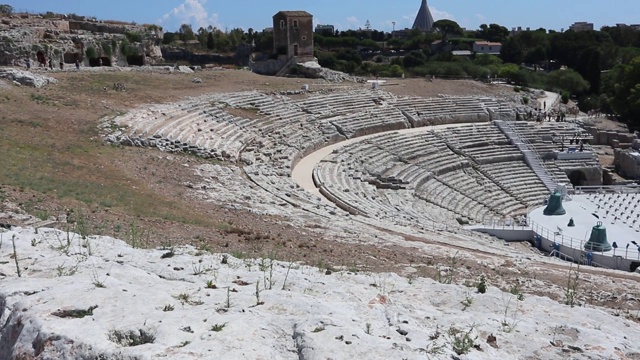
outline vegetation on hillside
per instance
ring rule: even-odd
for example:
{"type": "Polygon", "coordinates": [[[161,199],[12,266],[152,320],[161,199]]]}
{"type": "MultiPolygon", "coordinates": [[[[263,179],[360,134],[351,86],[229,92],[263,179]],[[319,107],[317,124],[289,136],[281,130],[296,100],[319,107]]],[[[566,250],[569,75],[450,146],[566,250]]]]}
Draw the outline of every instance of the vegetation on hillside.
{"type": "MultiPolygon", "coordinates": [[[[369,28],[334,32],[326,31],[314,35],[316,57],[322,66],[360,76],[406,77],[470,78],[479,79],[500,78],[519,86],[541,88],[562,93],[576,99],[582,111],[596,110],[615,114],[635,128],[640,127],[640,32],[628,26],[606,26],[597,31],[572,31],[558,32],[541,28],[512,33],[505,27],[498,24],[483,24],[476,30],[465,31],[454,21],[445,19],[434,22],[434,32],[424,33],[418,30],[407,30],[403,36],[394,36],[390,33],[369,28]],[[477,54],[466,56],[453,55],[456,50],[472,50],[473,43],[480,40],[503,43],[500,54],[477,54]]],[[[184,24],[175,32],[164,32],[162,42],[166,46],[180,47],[195,52],[226,54],[252,51],[256,60],[274,57],[272,32],[237,28],[226,31],[211,26],[194,29],[188,24],[184,24]]],[[[128,32],[119,50],[126,55],[134,55],[135,50],[128,44],[140,41],[141,33],[128,32]]],[[[0,4],[0,13],[6,15],[14,12],[12,5],[0,4]]],[[[102,44],[104,54],[117,51],[116,45],[102,44]]],[[[146,25],[148,30],[162,30],[158,26],[146,25]]],[[[89,48],[87,56],[92,57],[94,52],[89,48]]],[[[69,18],[76,18],[75,14],[68,14],[69,18]]]]}
{"type": "Polygon", "coordinates": [[[513,34],[506,28],[497,24],[482,24],[478,30],[464,32],[453,20],[441,20],[434,23],[435,32],[425,33],[418,30],[409,31],[405,38],[395,37],[390,34],[369,29],[329,32],[316,35],[316,56],[322,66],[358,75],[369,76],[434,76],[440,78],[472,78],[476,79],[501,78],[515,85],[540,88],[558,92],[576,99],[582,111],[597,110],[618,115],[620,119],[629,123],[632,128],[640,128],[640,31],[625,26],[605,27],[598,31],[572,31],[558,32],[542,29],[518,32],[513,34]],[[473,42],[478,40],[501,42],[503,47],[498,55],[474,54],[470,56],[454,56],[453,50],[472,50],[473,42]]]}

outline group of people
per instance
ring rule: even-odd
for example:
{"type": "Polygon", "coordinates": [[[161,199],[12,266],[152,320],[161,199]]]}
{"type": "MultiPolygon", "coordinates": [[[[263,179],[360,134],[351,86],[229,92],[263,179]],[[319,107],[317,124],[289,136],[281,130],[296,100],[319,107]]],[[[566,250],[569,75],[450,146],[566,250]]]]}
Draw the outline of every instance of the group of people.
{"type": "Polygon", "coordinates": [[[565,145],[565,143],[568,139],[569,145],[579,145],[579,150],[578,148],[579,153],[584,151],[584,145],[588,143],[588,138],[584,137],[584,138],[580,136],[580,134],[576,132],[572,138],[567,139],[564,135],[559,138],[561,139],[553,139],[553,144],[559,143],[561,147],[560,151],[564,151],[565,145]]]}
{"type": "MultiPolygon", "coordinates": [[[[48,65],[49,69],[53,70],[54,68],[54,61],[51,59],[47,59],[45,56],[43,59],[39,60],[39,63],[41,67],[46,67],[48,62],[48,65]]],[[[32,65],[31,63],[31,59],[30,58],[26,58],[24,62],[27,69],[28,70],[30,70],[32,65]]],[[[64,67],[65,63],[63,59],[64,58],[60,58],[59,65],[60,70],[64,70],[64,67]]],[[[76,69],[79,70],[80,68],[80,61],[76,59],[75,64],[76,69]]]]}
{"type": "Polygon", "coordinates": [[[543,111],[537,110],[536,114],[531,109],[527,115],[527,120],[531,121],[535,119],[539,123],[547,121],[551,121],[562,122],[566,121],[566,114],[562,111],[551,110],[549,111],[543,111]]]}

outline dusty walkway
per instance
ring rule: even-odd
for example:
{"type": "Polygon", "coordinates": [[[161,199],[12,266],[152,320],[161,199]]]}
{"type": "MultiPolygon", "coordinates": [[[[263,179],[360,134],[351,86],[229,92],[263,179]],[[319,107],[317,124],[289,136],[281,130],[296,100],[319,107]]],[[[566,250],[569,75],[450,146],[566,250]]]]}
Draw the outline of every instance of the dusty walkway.
{"type": "Polygon", "coordinates": [[[537,104],[538,108],[543,110],[544,111],[550,110],[554,108],[556,106],[560,99],[560,94],[556,93],[545,91],[545,96],[538,99],[537,100],[537,104]]]}

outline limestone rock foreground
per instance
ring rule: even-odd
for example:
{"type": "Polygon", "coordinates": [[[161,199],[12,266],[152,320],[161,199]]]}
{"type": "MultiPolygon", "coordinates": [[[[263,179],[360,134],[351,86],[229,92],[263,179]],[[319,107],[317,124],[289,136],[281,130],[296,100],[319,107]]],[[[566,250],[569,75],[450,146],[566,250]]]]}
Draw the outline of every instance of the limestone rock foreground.
{"type": "Polygon", "coordinates": [[[2,78],[19,83],[19,84],[32,87],[39,88],[46,86],[50,84],[56,84],[57,80],[51,77],[44,75],[36,73],[29,72],[11,68],[4,68],[0,70],[0,78],[2,78]]]}
{"type": "Polygon", "coordinates": [[[51,229],[14,228],[0,233],[0,359],[142,359],[160,357],[175,359],[399,359],[450,358],[454,355],[464,359],[504,359],[527,358],[545,359],[586,358],[592,359],[635,358],[640,357],[640,328],[622,316],[617,317],[599,308],[572,308],[549,299],[526,294],[522,297],[499,291],[490,284],[485,294],[479,294],[474,287],[441,284],[430,279],[408,279],[392,274],[327,270],[267,259],[239,259],[226,254],[211,254],[189,247],[143,250],[132,248],[122,241],[107,237],[87,236],[51,229]]]}

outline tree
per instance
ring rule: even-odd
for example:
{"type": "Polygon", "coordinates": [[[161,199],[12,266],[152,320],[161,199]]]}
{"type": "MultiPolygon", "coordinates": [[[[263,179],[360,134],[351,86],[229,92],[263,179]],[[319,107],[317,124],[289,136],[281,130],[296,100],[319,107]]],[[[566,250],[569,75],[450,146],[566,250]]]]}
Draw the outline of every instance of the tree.
{"type": "Polygon", "coordinates": [[[600,64],[601,58],[601,54],[599,50],[595,48],[590,48],[583,51],[582,56],[584,62],[580,72],[590,84],[589,92],[593,94],[599,94],[601,86],[601,68],[600,64]]]}
{"type": "Polygon", "coordinates": [[[477,65],[484,66],[489,66],[493,65],[498,66],[503,64],[502,60],[498,57],[493,55],[487,54],[477,54],[474,61],[477,65]]]}
{"type": "Polygon", "coordinates": [[[547,57],[545,48],[540,45],[539,45],[531,49],[526,53],[524,57],[524,61],[529,64],[536,64],[544,61],[547,60],[547,57]]]}
{"type": "Polygon", "coordinates": [[[208,30],[202,27],[200,27],[197,32],[197,33],[196,37],[198,41],[203,48],[207,46],[208,39],[208,35],[211,33],[208,30]]]}
{"type": "Polygon", "coordinates": [[[13,14],[14,10],[13,6],[6,4],[0,4],[0,14],[9,15],[13,14]]]}
{"type": "Polygon", "coordinates": [[[175,41],[176,37],[176,33],[170,32],[166,32],[163,34],[163,38],[162,43],[166,45],[168,45],[175,41]]]}
{"type": "Polygon", "coordinates": [[[426,57],[422,52],[418,51],[413,51],[407,55],[403,58],[403,66],[406,68],[412,68],[424,65],[426,61],[426,57]]]}
{"type": "Polygon", "coordinates": [[[474,32],[474,36],[478,38],[493,42],[503,42],[509,35],[509,31],[506,27],[496,24],[492,24],[488,25],[483,23],[480,27],[480,30],[474,32]]]}
{"type": "Polygon", "coordinates": [[[584,92],[589,89],[589,83],[577,72],[568,68],[567,70],[558,70],[550,72],[547,77],[547,84],[553,88],[558,89],[566,90],[572,94],[579,94],[584,92]]]}
{"type": "Polygon", "coordinates": [[[195,39],[195,35],[192,28],[190,24],[182,24],[179,29],[178,32],[178,36],[180,40],[186,43],[188,41],[193,40],[195,39]]]}
{"type": "Polygon", "coordinates": [[[433,28],[437,31],[442,34],[442,39],[443,43],[446,43],[449,35],[461,35],[463,32],[462,28],[460,27],[458,23],[452,20],[444,19],[433,22],[433,28]]]}
{"type": "Polygon", "coordinates": [[[501,59],[506,63],[520,64],[523,61],[524,55],[522,48],[517,38],[510,38],[503,43],[501,48],[500,55],[501,59]]]}
{"type": "Polygon", "coordinates": [[[640,128],[640,57],[636,57],[627,65],[619,65],[612,70],[611,79],[608,89],[610,93],[610,104],[613,110],[625,121],[629,122],[630,128],[635,129],[640,128]]]}
{"type": "Polygon", "coordinates": [[[207,38],[207,49],[212,50],[215,48],[215,41],[214,36],[212,32],[209,32],[207,38]]]}
{"type": "Polygon", "coordinates": [[[499,73],[499,77],[508,79],[509,81],[518,85],[522,85],[527,86],[527,79],[524,71],[520,69],[519,65],[513,64],[506,64],[500,68],[499,73]]]}

